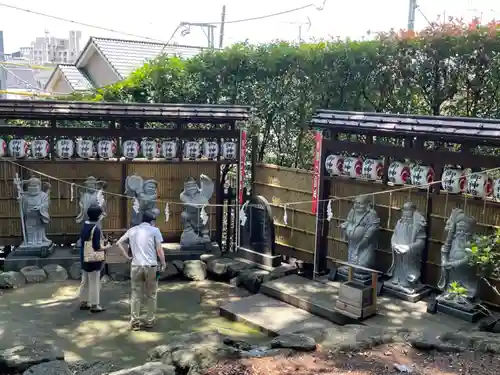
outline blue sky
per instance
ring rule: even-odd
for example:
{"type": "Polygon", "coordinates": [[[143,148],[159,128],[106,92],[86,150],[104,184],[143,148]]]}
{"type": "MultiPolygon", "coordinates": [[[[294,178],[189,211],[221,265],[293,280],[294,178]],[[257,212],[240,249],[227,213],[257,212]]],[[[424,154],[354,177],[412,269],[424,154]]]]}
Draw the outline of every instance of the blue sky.
{"type": "MultiPolygon", "coordinates": [[[[238,0],[191,0],[175,1],[143,0],[139,2],[126,2],[115,0],[88,0],[81,2],[54,0],[0,0],[0,3],[6,3],[58,16],[166,41],[180,21],[199,22],[219,22],[222,5],[227,4],[227,21],[278,12],[308,4],[308,0],[289,0],[285,1],[253,0],[249,2],[238,0]]],[[[299,25],[303,23],[302,34],[303,39],[314,38],[343,37],[361,38],[369,30],[375,31],[407,27],[408,0],[327,0],[324,10],[320,12],[313,7],[297,12],[263,20],[232,24],[227,24],[225,35],[227,44],[248,39],[252,42],[264,42],[276,39],[298,39],[299,25]],[[306,25],[308,18],[312,21],[310,29],[306,25]]],[[[79,29],[83,32],[82,45],[91,36],[130,38],[119,34],[75,25],[5,8],[0,6],[0,26],[4,32],[5,46],[6,52],[12,52],[23,46],[28,46],[36,36],[43,36],[46,29],[55,37],[65,37],[71,29],[79,29]]],[[[420,9],[428,19],[433,20],[439,15],[462,17],[468,19],[482,15],[485,20],[500,19],[500,4],[493,0],[419,0],[420,9]]],[[[184,37],[179,35],[174,39],[178,44],[205,45],[206,39],[202,31],[193,29],[189,35],[184,37]]],[[[423,27],[428,23],[419,11],[417,12],[416,29],[423,27]]],[[[315,0],[315,4],[321,5],[323,0],[315,0]]]]}

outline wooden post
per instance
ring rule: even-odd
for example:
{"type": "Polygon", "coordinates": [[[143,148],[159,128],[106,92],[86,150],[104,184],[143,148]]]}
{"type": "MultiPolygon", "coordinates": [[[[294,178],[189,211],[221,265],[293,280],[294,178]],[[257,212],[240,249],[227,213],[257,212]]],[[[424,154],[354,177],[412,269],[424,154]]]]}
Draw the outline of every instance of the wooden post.
{"type": "Polygon", "coordinates": [[[372,279],[372,304],[376,312],[377,300],[377,290],[378,274],[377,272],[373,272],[371,273],[372,279]]]}

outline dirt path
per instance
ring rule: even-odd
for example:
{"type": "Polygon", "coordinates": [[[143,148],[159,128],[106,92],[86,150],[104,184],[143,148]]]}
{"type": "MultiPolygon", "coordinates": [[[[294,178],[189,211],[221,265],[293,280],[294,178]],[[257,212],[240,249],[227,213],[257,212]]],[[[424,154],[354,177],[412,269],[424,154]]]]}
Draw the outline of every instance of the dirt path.
{"type": "Polygon", "coordinates": [[[225,334],[250,341],[260,341],[264,336],[242,324],[230,322],[218,316],[218,305],[243,296],[245,292],[222,283],[206,282],[195,283],[179,282],[161,283],[158,298],[157,326],[151,332],[132,332],[128,330],[129,308],[129,283],[109,283],[103,286],[101,300],[107,311],[101,314],[93,315],[78,310],[76,297],[79,283],[69,281],[64,283],[31,285],[21,289],[2,294],[0,298],[0,348],[36,342],[54,343],[65,351],[68,361],[85,360],[110,359],[132,364],[142,364],[145,360],[149,349],[167,341],[170,335],[196,331],[203,331],[216,329],[225,334]]]}

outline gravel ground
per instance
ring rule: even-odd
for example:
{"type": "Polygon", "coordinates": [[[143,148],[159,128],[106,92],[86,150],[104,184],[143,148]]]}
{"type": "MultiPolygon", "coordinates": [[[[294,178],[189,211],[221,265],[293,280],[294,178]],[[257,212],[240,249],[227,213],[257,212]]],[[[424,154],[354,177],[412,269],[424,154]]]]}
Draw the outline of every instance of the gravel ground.
{"type": "Polygon", "coordinates": [[[408,373],[417,375],[484,375],[497,374],[500,370],[500,356],[492,354],[479,354],[471,352],[450,354],[433,352],[422,352],[403,344],[399,345],[383,345],[369,351],[354,353],[343,353],[332,355],[320,352],[309,354],[298,353],[291,356],[286,356],[263,358],[255,358],[223,362],[210,369],[205,375],[324,375],[370,375],[401,374],[408,373]]]}

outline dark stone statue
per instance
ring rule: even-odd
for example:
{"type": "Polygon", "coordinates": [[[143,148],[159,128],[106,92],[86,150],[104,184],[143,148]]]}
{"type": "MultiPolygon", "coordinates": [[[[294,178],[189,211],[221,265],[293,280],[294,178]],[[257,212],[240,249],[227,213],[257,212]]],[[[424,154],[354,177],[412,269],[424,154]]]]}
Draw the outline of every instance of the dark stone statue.
{"type": "Polygon", "coordinates": [[[186,180],[184,184],[184,189],[180,195],[180,200],[184,203],[184,207],[181,218],[184,228],[180,241],[181,248],[203,247],[211,242],[208,223],[209,219],[205,208],[209,203],[214,191],[214,184],[208,176],[202,174],[200,177],[200,187],[195,178],[191,177],[186,180]]]}
{"type": "Polygon", "coordinates": [[[426,243],[426,222],[425,218],[417,209],[413,203],[407,201],[402,208],[402,214],[396,225],[391,239],[392,263],[387,273],[391,278],[384,283],[384,290],[389,290],[401,298],[414,302],[418,301],[430,293],[430,289],[421,284],[421,263],[423,251],[426,243]]]}
{"type": "Polygon", "coordinates": [[[454,209],[447,221],[445,229],[447,236],[441,250],[441,275],[438,286],[444,293],[437,298],[438,304],[438,310],[452,314],[463,312],[462,314],[453,314],[468,320],[475,320],[478,305],[480,302],[477,297],[478,291],[479,278],[475,267],[469,264],[469,255],[467,249],[473,237],[476,223],[475,219],[466,215],[462,209],[454,209]],[[465,296],[456,293],[450,289],[450,285],[455,282],[466,290],[465,296]]]}
{"type": "Polygon", "coordinates": [[[131,176],[128,176],[125,182],[125,194],[131,197],[135,198],[132,204],[133,205],[131,226],[139,225],[142,221],[142,214],[148,211],[152,213],[156,216],[158,216],[160,212],[157,206],[157,187],[158,183],[154,180],[150,179],[148,180],[144,180],[138,175],[135,174],[131,176]]]}
{"type": "MultiPolygon", "coordinates": [[[[348,244],[348,262],[352,264],[368,268],[373,268],[374,264],[377,241],[376,237],[378,233],[380,225],[380,220],[376,212],[372,207],[367,196],[357,196],[354,201],[353,207],[348,214],[346,221],[340,225],[348,244]]],[[[359,281],[365,282],[370,280],[371,276],[367,273],[361,270],[354,269],[353,277],[359,281]]],[[[346,278],[348,273],[348,268],[345,266],[339,268],[337,272],[342,278],[346,278]]]]}

